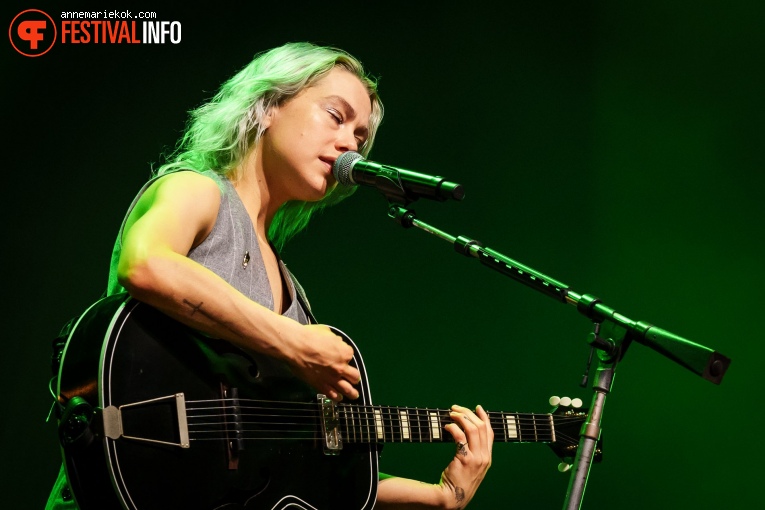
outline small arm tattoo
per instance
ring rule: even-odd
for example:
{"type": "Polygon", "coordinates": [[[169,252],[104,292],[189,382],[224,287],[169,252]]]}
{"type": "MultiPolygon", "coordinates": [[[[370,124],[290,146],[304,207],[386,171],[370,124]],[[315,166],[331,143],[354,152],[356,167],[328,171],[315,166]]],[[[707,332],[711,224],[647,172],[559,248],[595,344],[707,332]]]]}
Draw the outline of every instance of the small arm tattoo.
{"type": "Polygon", "coordinates": [[[187,304],[191,309],[191,316],[193,316],[196,312],[200,310],[203,304],[203,302],[201,302],[197,305],[192,304],[191,302],[185,299],[184,298],[183,303],[187,304]]]}
{"type": "Polygon", "coordinates": [[[459,487],[455,487],[455,496],[457,503],[461,503],[464,501],[465,497],[465,490],[459,487]]]}

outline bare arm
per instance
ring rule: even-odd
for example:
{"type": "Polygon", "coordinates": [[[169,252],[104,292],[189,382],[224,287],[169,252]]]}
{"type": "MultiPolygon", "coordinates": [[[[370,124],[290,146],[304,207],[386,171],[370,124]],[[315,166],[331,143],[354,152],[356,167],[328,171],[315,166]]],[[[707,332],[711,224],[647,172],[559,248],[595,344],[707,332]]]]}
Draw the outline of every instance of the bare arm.
{"type": "Polygon", "coordinates": [[[351,385],[359,380],[361,374],[348,364],[353,350],[326,327],[318,325],[304,326],[249,299],[213,272],[188,258],[187,253],[208,235],[214,224],[220,203],[220,191],[211,179],[193,172],[180,172],[160,179],[145,192],[128,218],[123,236],[123,245],[118,268],[118,279],[132,296],[157,308],[175,319],[215,337],[227,340],[238,346],[286,361],[296,375],[333,399],[343,395],[355,399],[359,395],[351,385]]]}
{"type": "Polygon", "coordinates": [[[454,457],[442,474],[439,484],[428,484],[408,479],[392,477],[380,481],[378,488],[378,499],[375,509],[415,510],[432,508],[449,509],[463,509],[472,499],[491,464],[491,454],[493,442],[493,434],[487,413],[479,405],[475,413],[461,406],[453,406],[451,416],[454,422],[445,427],[453,436],[457,445],[457,450],[454,457]]]}

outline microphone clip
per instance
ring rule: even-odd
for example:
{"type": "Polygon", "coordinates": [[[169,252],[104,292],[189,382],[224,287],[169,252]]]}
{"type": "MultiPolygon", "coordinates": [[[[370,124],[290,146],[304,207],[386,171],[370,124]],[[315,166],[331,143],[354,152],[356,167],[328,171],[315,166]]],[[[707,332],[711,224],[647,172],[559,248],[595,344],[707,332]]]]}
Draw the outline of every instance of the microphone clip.
{"type": "Polygon", "coordinates": [[[416,215],[415,211],[407,209],[395,203],[391,203],[388,212],[388,216],[393,219],[403,227],[406,228],[410,228],[413,226],[416,219],[416,215]]]}

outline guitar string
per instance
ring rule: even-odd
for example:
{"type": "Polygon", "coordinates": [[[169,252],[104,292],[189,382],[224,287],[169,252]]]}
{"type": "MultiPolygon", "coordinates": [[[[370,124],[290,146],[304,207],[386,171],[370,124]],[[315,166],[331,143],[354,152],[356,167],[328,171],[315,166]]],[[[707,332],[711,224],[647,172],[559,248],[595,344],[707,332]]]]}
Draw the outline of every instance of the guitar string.
{"type": "MultiPolygon", "coordinates": [[[[278,423],[283,425],[292,424],[301,424],[296,419],[311,422],[318,422],[319,414],[297,417],[287,414],[272,414],[264,415],[252,413],[222,412],[224,413],[197,415],[187,415],[188,426],[203,426],[209,423],[197,420],[212,419],[229,419],[247,424],[278,423]],[[291,422],[274,421],[275,419],[291,418],[291,422]]],[[[532,430],[551,427],[546,414],[538,418],[513,417],[511,423],[502,417],[490,417],[489,423],[495,428],[504,428],[513,425],[521,430],[532,430]]],[[[365,422],[375,425],[378,421],[395,425],[398,421],[399,427],[403,427],[399,414],[391,414],[387,415],[372,413],[363,414],[357,413],[340,413],[337,421],[350,420],[355,423],[365,422]]],[[[430,416],[409,416],[406,421],[414,425],[427,427],[431,426],[432,420],[430,416]]],[[[553,425],[564,425],[569,422],[581,422],[583,418],[563,418],[555,417],[553,425]]],[[[441,415],[438,421],[452,423],[453,421],[441,415]]]]}
{"type": "MultiPolygon", "coordinates": [[[[306,439],[324,439],[323,435],[319,434],[315,427],[310,429],[261,429],[257,430],[245,429],[219,429],[200,431],[190,431],[190,439],[247,439],[251,440],[268,438],[291,439],[299,440],[306,439]],[[209,436],[209,434],[222,434],[224,437],[209,436]],[[263,434],[276,434],[273,436],[263,436],[263,434]]],[[[356,436],[350,435],[350,431],[345,430],[346,434],[341,434],[343,441],[351,443],[360,442],[382,442],[386,441],[393,442],[443,442],[447,443],[455,441],[448,433],[438,437],[433,437],[429,434],[418,433],[414,431],[407,435],[396,432],[386,431],[383,435],[376,429],[368,427],[355,430],[356,436]]],[[[552,443],[552,436],[548,434],[541,434],[536,437],[532,434],[526,438],[520,437],[507,437],[500,433],[499,436],[495,436],[495,442],[531,442],[552,443]]],[[[567,445],[577,444],[578,440],[566,434],[556,434],[556,443],[567,445]]]]}
{"type": "MultiPolygon", "coordinates": [[[[340,404],[335,406],[338,413],[349,413],[358,415],[375,417],[381,414],[389,416],[399,416],[402,411],[406,411],[411,416],[411,411],[416,415],[422,415],[427,418],[431,416],[431,412],[441,416],[448,415],[451,410],[435,408],[401,407],[348,404],[340,404]]],[[[255,406],[238,404],[243,400],[229,399],[225,399],[233,404],[228,406],[187,407],[186,412],[226,410],[236,409],[241,410],[266,410],[300,412],[313,416],[319,414],[318,403],[307,403],[285,402],[290,405],[286,407],[279,407],[271,405],[255,406]],[[298,409],[294,407],[299,406],[304,406],[298,409]]],[[[503,419],[508,416],[531,419],[543,420],[552,415],[556,421],[569,419],[574,420],[581,420],[583,416],[548,413],[524,413],[497,411],[487,411],[491,419],[503,419]]],[[[266,402],[270,404],[277,403],[273,401],[253,401],[257,402],[266,402]]],[[[188,404],[199,401],[187,401],[188,404]]]]}
{"type": "MultiPolygon", "coordinates": [[[[316,424],[320,422],[318,417],[301,421],[275,421],[279,418],[289,418],[288,416],[276,417],[268,420],[260,419],[243,419],[232,414],[222,416],[207,416],[203,419],[217,419],[217,421],[188,421],[188,428],[193,429],[219,425],[227,420],[233,424],[256,426],[263,425],[298,426],[308,424],[316,424]]],[[[349,429],[356,427],[383,428],[396,430],[415,429],[421,428],[426,429],[432,429],[433,422],[424,420],[410,420],[408,425],[402,424],[397,420],[380,420],[379,424],[373,418],[361,420],[356,417],[348,417],[342,416],[337,420],[345,427],[349,429]],[[348,424],[348,420],[352,421],[348,424]]],[[[549,422],[527,421],[517,421],[509,424],[503,420],[490,420],[490,425],[494,431],[503,431],[511,427],[521,434],[546,433],[552,434],[553,426],[557,434],[563,433],[559,429],[567,424],[559,422],[555,425],[550,426],[549,422]]],[[[447,424],[453,422],[439,419],[439,423],[447,424]]],[[[581,419],[575,422],[580,423],[581,419]]]]}
{"type": "MultiPolygon", "coordinates": [[[[258,440],[311,441],[325,441],[324,436],[316,434],[315,430],[303,431],[305,435],[301,437],[293,435],[276,435],[270,436],[241,434],[233,435],[225,433],[228,431],[215,431],[222,436],[190,436],[189,441],[199,441],[244,440],[249,441],[258,440]]],[[[408,438],[396,435],[392,436],[388,434],[381,438],[373,431],[365,431],[359,433],[357,437],[342,436],[342,441],[351,444],[361,444],[390,442],[397,443],[422,443],[426,442],[441,443],[450,443],[454,441],[451,437],[437,438],[426,437],[408,438]]],[[[504,441],[500,439],[494,439],[498,443],[506,442],[519,443],[534,443],[553,444],[550,437],[545,437],[532,440],[516,439],[504,441]]],[[[556,437],[556,445],[569,446],[578,445],[578,439],[571,437],[556,437]]],[[[283,431],[262,431],[277,434],[283,431]]]]}
{"type": "MultiPolygon", "coordinates": [[[[271,436],[255,437],[240,437],[234,438],[223,436],[218,437],[190,437],[189,441],[199,442],[202,441],[229,441],[233,440],[254,441],[318,441],[322,442],[326,439],[322,436],[304,437],[297,438],[295,437],[271,436]]],[[[369,438],[358,438],[355,440],[348,440],[345,438],[341,441],[348,444],[370,444],[393,443],[444,443],[453,442],[452,440],[446,441],[442,441],[438,440],[432,441],[425,439],[410,441],[407,439],[394,439],[386,438],[385,440],[379,439],[372,433],[369,438]]],[[[556,442],[555,445],[559,445],[565,448],[578,445],[578,441],[571,440],[564,443],[556,442]]],[[[537,441],[514,441],[518,443],[531,443],[552,444],[550,441],[542,440],[537,441]]]]}
{"type": "MultiPolygon", "coordinates": [[[[232,418],[229,422],[224,418],[215,421],[188,423],[189,428],[200,428],[212,426],[217,426],[224,423],[238,424],[242,426],[266,426],[270,425],[289,426],[293,426],[314,425],[319,423],[319,419],[307,420],[300,422],[293,421],[289,422],[270,420],[245,420],[237,419],[233,416],[228,417],[232,418]]],[[[423,429],[432,430],[433,422],[410,422],[409,425],[397,423],[390,421],[383,421],[379,422],[354,420],[350,425],[345,419],[339,419],[340,426],[347,428],[359,427],[378,428],[384,428],[388,430],[396,430],[423,429]]],[[[525,431],[537,431],[542,434],[548,429],[552,435],[553,426],[546,424],[522,423],[507,424],[503,421],[490,421],[493,430],[506,430],[510,425],[514,430],[525,431]]]]}
{"type": "MultiPolygon", "coordinates": [[[[189,431],[190,438],[206,436],[210,434],[222,434],[231,439],[241,438],[246,439],[261,439],[263,434],[276,434],[285,439],[323,438],[315,427],[310,429],[249,429],[245,428],[201,430],[189,431]],[[302,433],[309,437],[299,437],[302,433]]],[[[411,431],[407,434],[403,434],[399,431],[386,430],[384,434],[375,428],[367,427],[354,430],[360,438],[373,438],[382,439],[394,442],[420,442],[424,441],[445,442],[453,442],[454,440],[451,435],[445,434],[435,437],[427,433],[411,431]]],[[[552,442],[553,436],[547,433],[536,435],[530,434],[526,437],[506,437],[503,433],[495,436],[495,442],[552,442]]],[[[564,434],[555,435],[556,442],[563,444],[573,444],[579,441],[572,437],[564,434]]],[[[345,442],[355,442],[347,429],[342,436],[345,442]]]]}
{"type": "MultiPolygon", "coordinates": [[[[243,406],[220,406],[205,408],[186,408],[187,416],[191,418],[226,415],[231,416],[237,415],[248,416],[282,417],[287,416],[300,418],[305,417],[310,418],[320,416],[322,411],[315,409],[300,410],[296,413],[289,409],[269,407],[243,406]],[[212,414],[195,414],[203,412],[212,412],[212,414]]],[[[573,416],[537,413],[525,413],[489,412],[489,419],[503,422],[509,419],[535,422],[545,422],[552,416],[555,422],[566,421],[581,421],[583,416],[573,416]]],[[[388,409],[374,408],[364,409],[353,407],[355,408],[337,408],[337,415],[346,415],[367,419],[386,418],[399,420],[402,415],[403,409],[388,409]]],[[[421,418],[427,421],[435,416],[442,419],[451,415],[447,412],[442,410],[426,410],[417,409],[405,413],[406,419],[421,418]]]]}
{"type": "MultiPolygon", "coordinates": [[[[387,428],[383,430],[376,427],[367,425],[367,426],[340,427],[346,441],[353,442],[352,438],[357,436],[362,438],[377,437],[379,433],[395,442],[398,437],[400,442],[423,440],[421,439],[449,442],[453,440],[448,433],[434,438],[431,434],[431,429],[427,427],[406,429],[408,434],[403,434],[403,428],[387,428]]],[[[316,434],[319,429],[315,423],[308,429],[300,429],[280,427],[276,430],[261,428],[236,427],[232,424],[215,424],[223,427],[200,430],[190,430],[189,433],[201,435],[215,433],[245,435],[250,432],[260,434],[273,432],[295,434],[293,433],[316,434]]],[[[532,434],[528,429],[526,435],[520,434],[516,437],[506,435],[504,428],[499,431],[495,430],[495,440],[499,442],[532,442],[531,437],[537,442],[552,442],[552,433],[537,430],[532,434]]],[[[558,430],[555,437],[557,443],[566,444],[576,444],[578,439],[558,430]]],[[[256,435],[251,434],[249,438],[257,438],[256,435]]],[[[266,425],[275,426],[271,423],[266,425]]]]}
{"type": "MultiPolygon", "coordinates": [[[[270,415],[266,418],[258,415],[253,419],[232,413],[223,413],[218,415],[209,415],[186,418],[207,419],[213,419],[217,421],[188,421],[188,426],[191,431],[223,425],[232,427],[241,426],[280,426],[284,427],[309,425],[316,427],[319,422],[318,414],[307,417],[302,417],[302,421],[277,421],[278,419],[295,418],[288,415],[270,415]]],[[[364,417],[343,414],[337,419],[343,427],[349,430],[362,429],[384,429],[400,434],[405,430],[418,434],[420,429],[431,430],[433,426],[432,420],[427,419],[422,420],[414,416],[407,427],[401,423],[398,416],[394,414],[394,419],[381,419],[376,415],[371,415],[364,417]]],[[[490,425],[496,434],[505,435],[511,426],[520,437],[549,436],[553,434],[552,427],[547,420],[529,419],[516,420],[508,424],[504,419],[490,419],[490,425]]],[[[566,424],[560,422],[572,420],[557,420],[556,434],[561,436],[560,426],[566,424]]]]}
{"type": "MultiPolygon", "coordinates": [[[[432,425],[430,421],[433,410],[428,408],[400,408],[380,406],[347,405],[339,404],[337,409],[340,421],[347,421],[340,425],[346,429],[346,436],[355,435],[367,438],[377,437],[379,427],[394,439],[399,436],[405,442],[404,432],[405,428],[400,424],[400,412],[404,409],[416,412],[413,416],[409,415],[410,426],[406,428],[409,436],[429,437],[432,425]],[[387,423],[378,424],[375,420],[386,419],[387,423]],[[347,423],[349,417],[353,423],[347,423]]],[[[320,414],[316,407],[317,403],[305,403],[285,402],[289,407],[265,406],[232,406],[238,409],[280,411],[290,411],[290,414],[269,414],[264,416],[272,419],[268,421],[253,421],[242,417],[256,416],[263,418],[262,414],[237,412],[230,406],[211,406],[191,409],[202,411],[223,410],[223,413],[196,415],[188,415],[187,418],[219,418],[217,422],[188,423],[190,427],[213,427],[223,425],[228,428],[223,429],[209,428],[205,430],[190,430],[194,433],[205,434],[236,431],[236,421],[241,425],[298,426],[307,424],[297,422],[274,422],[273,418],[295,418],[295,407],[303,407],[298,410],[302,419],[312,426],[310,430],[297,431],[292,428],[291,433],[315,434],[320,414]],[[231,418],[233,423],[224,422],[225,418],[231,418]]],[[[535,415],[531,413],[505,413],[489,412],[490,424],[498,437],[507,438],[507,415],[512,416],[518,437],[510,438],[522,443],[524,438],[536,437],[539,441],[551,441],[552,433],[544,430],[548,424],[546,414],[535,415]]],[[[583,421],[579,416],[555,416],[555,422],[570,421],[583,421]]],[[[557,442],[574,444],[574,440],[557,430],[557,442]]],[[[275,432],[270,429],[258,429],[259,434],[275,432]]],[[[439,418],[443,418],[448,411],[438,409],[439,418]]],[[[442,441],[451,441],[450,435],[444,435],[442,441]]],[[[258,437],[244,436],[244,439],[258,439],[258,437]]],[[[253,432],[253,429],[242,428],[244,432],[253,432]]],[[[305,439],[323,439],[311,436],[305,439]]],[[[274,401],[264,401],[273,405],[274,401]]],[[[227,400],[237,402],[236,398],[227,400]]],[[[207,402],[219,402],[215,400],[207,402]]]]}
{"type": "MultiPolygon", "coordinates": [[[[403,433],[404,428],[390,427],[381,431],[376,427],[369,424],[347,427],[341,425],[344,441],[351,443],[360,442],[378,442],[386,440],[394,442],[449,442],[454,441],[449,434],[444,434],[439,438],[432,438],[429,426],[407,428],[407,434],[403,433]],[[382,432],[383,438],[377,436],[382,432]]],[[[322,436],[315,435],[319,429],[315,421],[310,429],[259,429],[237,428],[230,424],[225,424],[225,428],[201,430],[190,430],[196,439],[217,439],[213,437],[196,437],[199,435],[217,433],[227,434],[227,436],[219,439],[230,439],[231,434],[236,432],[238,437],[245,439],[265,439],[261,434],[268,433],[300,433],[308,435],[303,437],[287,436],[273,437],[280,439],[314,439],[325,440],[322,436]]],[[[507,435],[503,425],[500,425],[500,430],[494,429],[496,442],[536,442],[551,443],[553,438],[551,433],[532,429],[518,430],[519,434],[515,437],[507,435]]],[[[573,445],[578,443],[578,439],[560,431],[556,431],[556,444],[567,445],[573,445]]]]}
{"type": "MultiPolygon", "coordinates": [[[[243,440],[265,440],[264,433],[284,432],[283,428],[279,430],[261,429],[236,429],[236,423],[227,423],[226,418],[244,425],[294,426],[306,425],[296,422],[252,421],[241,417],[264,417],[263,413],[242,411],[272,411],[289,412],[289,414],[267,414],[267,418],[296,418],[296,413],[302,414],[301,418],[310,420],[311,430],[290,430],[291,433],[316,434],[319,415],[318,402],[271,401],[238,398],[186,401],[195,404],[218,404],[227,402],[234,405],[224,406],[217,405],[187,408],[187,418],[191,420],[205,418],[219,418],[219,422],[190,422],[190,434],[231,433],[233,428],[243,440]],[[194,430],[193,427],[213,427],[223,425],[224,429],[209,428],[205,430],[194,430]],[[192,414],[198,412],[220,411],[224,412],[211,414],[192,414]],[[241,405],[244,401],[267,405],[241,405]],[[258,432],[256,437],[247,432],[258,432]]],[[[431,440],[432,412],[440,419],[452,422],[448,417],[449,410],[440,409],[346,404],[335,404],[339,420],[345,420],[346,442],[354,442],[350,436],[358,436],[370,443],[372,439],[379,440],[377,436],[380,428],[384,437],[403,442],[414,440],[416,435],[419,441],[431,440]],[[406,411],[409,424],[407,428],[400,424],[401,414],[406,411]],[[377,419],[389,422],[378,424],[377,419]],[[347,423],[349,418],[353,423],[347,423]]],[[[537,442],[551,442],[553,432],[545,432],[549,414],[493,412],[489,413],[490,425],[498,438],[522,443],[524,438],[534,437],[537,442]],[[516,437],[508,437],[508,417],[513,418],[516,437]]],[[[557,443],[577,445],[578,441],[556,429],[557,443]]],[[[582,421],[582,416],[554,415],[554,422],[558,424],[571,421],[582,421]]],[[[435,441],[452,442],[451,436],[447,433],[435,441]]],[[[321,435],[298,438],[308,440],[325,440],[321,435]]],[[[230,439],[227,437],[219,438],[209,437],[194,437],[198,440],[230,439]]],[[[288,437],[275,437],[272,439],[296,439],[288,437]]]]}
{"type": "MultiPolygon", "coordinates": [[[[362,413],[351,413],[352,424],[346,424],[347,436],[352,432],[368,439],[376,437],[381,427],[385,436],[395,441],[397,435],[401,441],[407,441],[403,434],[404,426],[396,426],[393,422],[377,424],[375,420],[381,418],[381,413],[364,413],[365,423],[355,423],[356,418],[362,418],[362,413]]],[[[542,426],[547,425],[546,415],[534,416],[528,421],[521,420],[515,422],[517,437],[510,437],[518,442],[523,442],[524,436],[528,438],[534,437],[537,442],[550,442],[552,438],[552,432],[546,432],[542,426]]],[[[426,436],[430,437],[431,424],[428,416],[413,416],[411,426],[407,428],[408,436],[426,436]],[[425,423],[421,424],[419,418],[425,418],[425,423]],[[424,435],[420,429],[424,429],[428,433],[424,435]]],[[[495,436],[507,439],[506,421],[502,418],[490,415],[490,423],[495,432],[495,436]]],[[[238,432],[250,432],[254,430],[243,427],[241,431],[235,427],[236,423],[222,423],[227,429],[213,429],[190,431],[202,434],[208,433],[231,432],[231,426],[238,432]]],[[[308,430],[297,430],[292,429],[288,432],[311,434],[315,433],[318,420],[318,412],[314,409],[309,417],[312,428],[308,430]]],[[[305,425],[295,422],[263,422],[238,420],[242,425],[305,425]]],[[[557,438],[559,443],[566,443],[575,444],[575,440],[557,430],[557,438]]],[[[284,429],[276,431],[268,429],[257,429],[258,434],[277,432],[284,432],[284,429]]],[[[214,416],[236,418],[236,413],[222,413],[214,416]]],[[[340,420],[347,417],[346,408],[341,407],[338,411],[341,415],[340,420]]],[[[196,423],[197,426],[214,426],[222,424],[218,423],[196,423]]],[[[262,437],[244,436],[243,439],[265,439],[262,437]]],[[[444,435],[442,441],[452,441],[449,435],[444,435]]],[[[289,415],[269,415],[269,417],[292,417],[289,415]]],[[[394,416],[397,420],[400,415],[388,412],[389,416],[394,416]]],[[[567,417],[579,421],[582,417],[567,417]]],[[[376,409],[372,406],[358,406],[372,409],[376,409]]],[[[310,437],[306,439],[323,439],[320,437],[310,437]]],[[[515,413],[517,418],[521,418],[520,413],[515,413]]],[[[398,408],[387,408],[387,412],[398,408]]],[[[428,411],[426,409],[416,408],[416,410],[428,411]]],[[[561,422],[559,415],[555,420],[561,422]]],[[[290,402],[290,406],[294,406],[294,402],[290,402]]],[[[355,405],[352,409],[358,409],[355,405]]],[[[270,407],[270,409],[282,409],[270,407]]]]}
{"type": "MultiPolygon", "coordinates": [[[[267,408],[284,409],[280,407],[272,407],[276,404],[284,404],[286,408],[301,407],[311,410],[315,410],[320,404],[319,402],[304,402],[269,400],[265,400],[242,398],[224,398],[220,399],[192,400],[186,400],[187,409],[203,409],[211,407],[201,407],[199,408],[189,407],[189,404],[196,404],[211,403],[215,404],[226,403],[232,403],[236,404],[247,403],[269,404],[257,408],[269,409],[267,408]]],[[[448,413],[451,410],[436,408],[410,407],[386,406],[367,404],[350,404],[336,403],[335,407],[340,409],[347,408],[361,409],[362,408],[373,409],[396,410],[437,411],[448,413]]],[[[544,413],[516,413],[497,411],[486,411],[490,413],[497,413],[527,415],[547,415],[544,413]]],[[[226,407],[224,406],[211,406],[213,408],[226,407]]],[[[574,410],[579,408],[571,408],[574,410]]]]}
{"type": "MultiPolygon", "coordinates": [[[[354,442],[350,439],[356,436],[363,437],[375,437],[379,435],[389,440],[403,442],[412,441],[433,440],[445,442],[452,442],[453,438],[448,432],[435,437],[428,431],[407,430],[404,434],[402,429],[392,430],[388,429],[384,431],[371,427],[356,427],[351,430],[343,427],[340,432],[345,441],[354,442]]],[[[189,430],[190,437],[204,437],[212,434],[237,435],[242,435],[256,438],[267,433],[281,434],[291,437],[302,434],[318,434],[318,426],[307,429],[280,427],[276,429],[259,427],[253,429],[245,427],[231,427],[229,428],[214,428],[202,430],[189,430]]],[[[553,438],[558,442],[564,443],[572,440],[569,435],[561,434],[554,435],[548,432],[533,433],[509,436],[500,431],[495,431],[495,441],[500,442],[553,442],[553,438]]]]}

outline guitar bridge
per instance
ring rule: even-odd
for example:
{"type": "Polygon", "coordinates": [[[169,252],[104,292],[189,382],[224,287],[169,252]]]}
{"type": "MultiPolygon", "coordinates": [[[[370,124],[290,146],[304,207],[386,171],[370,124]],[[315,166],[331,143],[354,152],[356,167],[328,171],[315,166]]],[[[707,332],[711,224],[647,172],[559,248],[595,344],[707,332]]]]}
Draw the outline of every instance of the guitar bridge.
{"type": "Polygon", "coordinates": [[[342,437],[339,428],[339,421],[334,401],[322,394],[318,394],[317,398],[319,402],[320,410],[320,418],[324,440],[323,447],[325,455],[338,455],[342,449],[342,437]]]}

